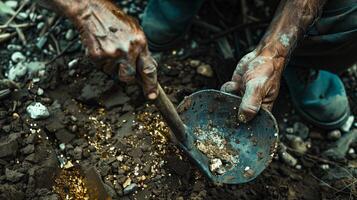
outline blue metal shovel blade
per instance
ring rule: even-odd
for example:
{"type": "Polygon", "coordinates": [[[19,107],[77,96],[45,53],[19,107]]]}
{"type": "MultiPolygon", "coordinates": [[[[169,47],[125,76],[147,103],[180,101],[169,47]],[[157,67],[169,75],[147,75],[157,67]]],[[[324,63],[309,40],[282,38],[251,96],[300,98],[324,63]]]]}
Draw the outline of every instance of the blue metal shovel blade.
{"type": "Polygon", "coordinates": [[[247,124],[239,124],[237,118],[238,108],[241,102],[241,97],[215,90],[202,90],[187,97],[182,101],[178,107],[178,111],[182,120],[186,126],[186,132],[191,145],[180,145],[183,150],[207,177],[216,184],[236,184],[248,182],[256,178],[270,163],[275,152],[278,139],[278,129],[276,121],[272,114],[265,109],[261,109],[255,118],[247,124]],[[217,165],[221,166],[217,171],[217,165]],[[218,159],[223,162],[217,162],[218,159]]]}

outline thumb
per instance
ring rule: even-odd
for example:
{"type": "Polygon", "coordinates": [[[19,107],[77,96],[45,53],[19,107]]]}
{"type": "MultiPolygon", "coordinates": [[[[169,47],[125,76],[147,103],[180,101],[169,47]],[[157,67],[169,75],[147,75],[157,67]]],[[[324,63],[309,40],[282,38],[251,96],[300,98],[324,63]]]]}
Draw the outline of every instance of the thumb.
{"type": "Polygon", "coordinates": [[[149,53],[145,53],[140,55],[138,62],[138,69],[140,76],[143,85],[142,85],[144,92],[145,95],[148,99],[153,100],[157,98],[158,94],[157,70],[157,62],[151,57],[149,53]]]}
{"type": "Polygon", "coordinates": [[[238,118],[241,122],[245,123],[253,119],[259,111],[262,103],[261,88],[253,79],[246,84],[246,87],[242,101],[239,108],[238,114],[238,118]]]}

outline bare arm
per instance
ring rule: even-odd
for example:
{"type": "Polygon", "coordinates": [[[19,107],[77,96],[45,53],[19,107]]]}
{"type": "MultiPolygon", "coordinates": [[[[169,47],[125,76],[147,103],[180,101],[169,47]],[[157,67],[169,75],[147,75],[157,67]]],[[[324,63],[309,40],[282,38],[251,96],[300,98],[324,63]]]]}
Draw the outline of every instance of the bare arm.
{"type": "Polygon", "coordinates": [[[266,33],[254,51],[243,57],[238,64],[231,81],[222,86],[222,90],[229,92],[240,92],[244,95],[239,110],[239,115],[240,121],[245,122],[251,120],[257,113],[262,106],[271,110],[279,91],[282,72],[290,57],[290,56],[296,45],[303,37],[308,28],[317,20],[326,1],[327,0],[282,0],[276,12],[275,16],[266,33]]]}
{"type": "Polygon", "coordinates": [[[56,12],[65,16],[71,20],[79,31],[83,43],[86,47],[87,53],[93,60],[103,67],[104,71],[111,73],[118,73],[120,81],[129,81],[139,77],[143,85],[144,92],[150,100],[157,98],[157,81],[156,68],[157,64],[150,55],[145,36],[138,22],[133,18],[127,15],[119,8],[109,0],[49,0],[40,2],[48,5],[56,12]]]}

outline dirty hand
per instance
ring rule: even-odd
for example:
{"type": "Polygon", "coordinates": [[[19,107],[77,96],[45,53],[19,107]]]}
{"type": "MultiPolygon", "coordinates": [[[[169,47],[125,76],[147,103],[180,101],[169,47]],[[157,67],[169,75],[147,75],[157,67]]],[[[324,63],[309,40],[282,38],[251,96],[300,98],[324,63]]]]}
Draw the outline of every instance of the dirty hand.
{"type": "Polygon", "coordinates": [[[263,50],[257,49],[246,55],[241,59],[236,68],[232,77],[232,81],[225,83],[220,90],[231,93],[240,93],[243,95],[242,102],[239,108],[238,115],[239,120],[245,123],[253,118],[262,106],[270,111],[278,94],[280,85],[280,81],[285,62],[285,57],[276,57],[268,50],[263,50]]]}
{"type": "Polygon", "coordinates": [[[128,16],[115,5],[107,0],[94,0],[82,1],[76,0],[72,1],[60,0],[52,0],[53,4],[60,8],[69,19],[74,22],[80,33],[83,44],[85,45],[87,54],[97,63],[101,66],[105,72],[118,74],[121,81],[129,82],[138,77],[142,83],[145,95],[150,99],[155,99],[158,93],[157,86],[157,76],[156,71],[157,63],[151,56],[149,52],[145,36],[142,30],[136,20],[128,16]]]}

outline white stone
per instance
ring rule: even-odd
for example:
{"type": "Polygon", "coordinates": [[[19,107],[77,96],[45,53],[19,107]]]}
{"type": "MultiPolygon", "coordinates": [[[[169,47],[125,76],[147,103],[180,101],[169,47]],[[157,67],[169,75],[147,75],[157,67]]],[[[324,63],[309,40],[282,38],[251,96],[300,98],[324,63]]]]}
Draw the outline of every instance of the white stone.
{"type": "Polygon", "coordinates": [[[26,108],[27,113],[29,114],[32,119],[43,119],[49,117],[50,114],[46,106],[45,106],[39,102],[35,102],[31,104],[26,108]]]}
{"type": "Polygon", "coordinates": [[[65,150],[65,144],[63,143],[62,142],[59,146],[59,147],[61,151],[65,150]]]}
{"type": "Polygon", "coordinates": [[[214,172],[221,168],[223,164],[221,160],[217,158],[215,158],[211,160],[210,165],[210,171],[213,172],[214,172]]]}
{"type": "Polygon", "coordinates": [[[211,66],[206,64],[202,64],[204,65],[200,65],[197,69],[197,71],[196,69],[197,73],[203,76],[208,77],[213,77],[214,73],[211,66]]]}
{"type": "Polygon", "coordinates": [[[68,68],[71,69],[76,65],[78,64],[79,59],[77,58],[72,60],[68,63],[68,68]]]}
{"type": "Polygon", "coordinates": [[[11,56],[11,60],[15,63],[18,63],[22,61],[26,60],[26,58],[21,52],[17,51],[18,52],[14,52],[11,56]]]}
{"type": "Polygon", "coordinates": [[[67,41],[68,40],[73,40],[74,36],[75,38],[75,33],[73,29],[69,29],[66,33],[65,37],[67,41]]]}
{"type": "Polygon", "coordinates": [[[27,74],[27,67],[22,63],[18,63],[18,64],[10,68],[10,69],[7,76],[9,77],[7,78],[13,81],[17,81],[23,77],[27,74]]]}
{"type": "Polygon", "coordinates": [[[44,90],[42,88],[38,88],[37,93],[37,95],[42,96],[44,94],[44,90]]]}
{"type": "Polygon", "coordinates": [[[15,10],[18,6],[18,1],[10,0],[8,1],[6,1],[5,4],[6,5],[11,8],[15,10]]]}
{"type": "Polygon", "coordinates": [[[353,124],[354,120],[354,116],[352,114],[347,120],[343,126],[341,127],[341,131],[345,132],[349,132],[353,124]]]}
{"type": "Polygon", "coordinates": [[[354,154],[355,152],[356,151],[352,148],[351,147],[348,151],[349,154],[354,154]]]}

